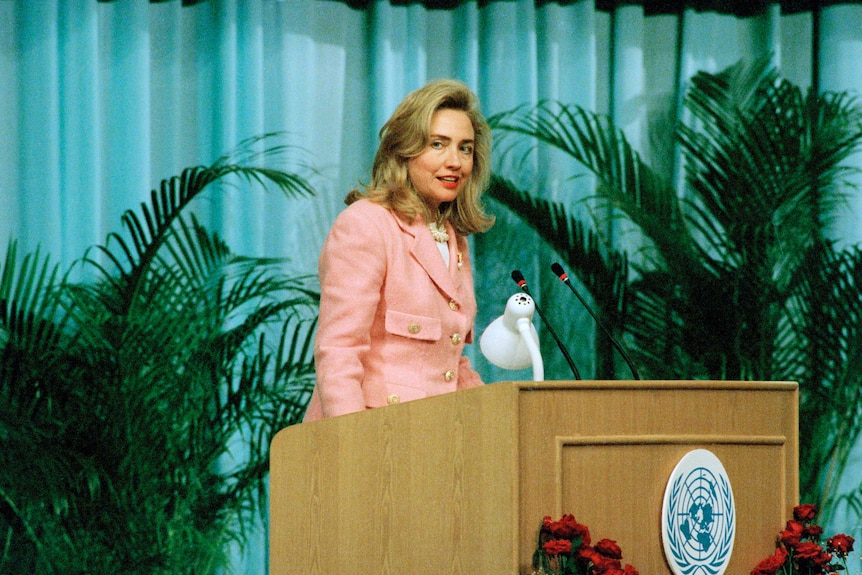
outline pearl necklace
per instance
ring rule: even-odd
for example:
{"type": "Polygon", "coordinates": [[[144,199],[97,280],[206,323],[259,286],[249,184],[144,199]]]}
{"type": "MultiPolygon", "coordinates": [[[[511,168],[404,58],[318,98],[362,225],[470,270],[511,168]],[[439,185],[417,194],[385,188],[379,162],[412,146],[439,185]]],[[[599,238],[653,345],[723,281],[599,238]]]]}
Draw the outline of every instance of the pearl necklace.
{"type": "Polygon", "coordinates": [[[449,236],[443,224],[436,222],[432,222],[428,224],[432,236],[435,241],[443,243],[448,242],[449,236]]]}

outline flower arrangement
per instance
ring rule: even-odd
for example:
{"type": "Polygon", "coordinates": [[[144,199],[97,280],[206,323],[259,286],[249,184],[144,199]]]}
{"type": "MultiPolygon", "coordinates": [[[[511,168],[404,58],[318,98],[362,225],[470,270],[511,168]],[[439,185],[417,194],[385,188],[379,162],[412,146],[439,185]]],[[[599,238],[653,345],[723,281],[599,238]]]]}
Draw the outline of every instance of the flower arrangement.
{"type": "Polygon", "coordinates": [[[818,510],[814,504],[802,504],[793,509],[793,519],[788,521],[785,529],[778,534],[775,551],[772,555],[764,559],[751,571],[751,575],[833,575],[846,570],[848,554],[853,550],[854,539],[844,534],[838,534],[827,539],[825,549],[820,543],[823,532],[823,528],[813,522],[818,510]]]}
{"type": "Polygon", "coordinates": [[[622,553],[615,540],[603,539],[591,546],[591,536],[587,527],[577,522],[572,514],[565,514],[559,521],[554,521],[548,516],[544,517],[538,536],[537,546],[533,556],[533,571],[530,575],[638,575],[638,571],[629,564],[622,566],[622,553]]]}

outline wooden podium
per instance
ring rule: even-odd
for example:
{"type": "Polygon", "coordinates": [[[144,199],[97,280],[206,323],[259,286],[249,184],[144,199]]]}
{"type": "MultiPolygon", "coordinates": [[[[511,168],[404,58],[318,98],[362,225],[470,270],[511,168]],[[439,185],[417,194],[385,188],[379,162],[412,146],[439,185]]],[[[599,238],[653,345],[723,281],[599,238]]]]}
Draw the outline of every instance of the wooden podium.
{"type": "Polygon", "coordinates": [[[720,458],[732,486],[737,518],[735,544],[726,575],[745,575],[774,549],[775,535],[783,528],[798,497],[798,392],[796,383],[695,381],[564,381],[556,382],[507,382],[286,428],[275,436],[271,450],[270,575],[383,575],[518,575],[528,573],[541,518],[571,513],[591,530],[592,540],[615,539],[623,550],[623,562],[633,564],[642,575],[671,574],[661,542],[661,514],[665,487],[679,459],[694,449],[706,448],[720,458]]]}

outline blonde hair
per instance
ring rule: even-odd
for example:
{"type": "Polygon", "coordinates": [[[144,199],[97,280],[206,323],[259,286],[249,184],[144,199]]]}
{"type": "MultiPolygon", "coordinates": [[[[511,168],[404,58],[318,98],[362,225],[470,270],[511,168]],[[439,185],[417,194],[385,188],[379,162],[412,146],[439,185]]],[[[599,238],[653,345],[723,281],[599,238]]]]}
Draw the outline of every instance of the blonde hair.
{"type": "Polygon", "coordinates": [[[432,117],[441,108],[463,111],[470,119],[474,132],[473,168],[464,189],[453,202],[441,205],[441,210],[459,234],[467,235],[489,229],[495,220],[484,211],[481,198],[490,178],[491,131],[479,108],[478,98],[464,83],[454,80],[435,80],[408,95],[399,105],[379,133],[380,143],[373,162],[371,181],[362,191],[356,189],[350,192],[345,200],[348,204],[364,197],[391,209],[410,222],[419,214],[427,221],[433,221],[434,217],[425,202],[416,191],[408,175],[408,160],[419,155],[427,147],[432,117]]]}

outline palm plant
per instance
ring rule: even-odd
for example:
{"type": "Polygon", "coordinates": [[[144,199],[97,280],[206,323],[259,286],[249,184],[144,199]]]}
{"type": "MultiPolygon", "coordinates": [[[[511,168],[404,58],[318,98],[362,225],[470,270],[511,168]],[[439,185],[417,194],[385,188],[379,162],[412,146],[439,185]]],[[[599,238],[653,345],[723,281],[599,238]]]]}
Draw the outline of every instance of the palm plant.
{"type": "MultiPolygon", "coordinates": [[[[510,165],[536,143],[567,154],[596,178],[596,227],[573,215],[578,196],[554,203],[519,188],[501,171],[492,184],[491,196],[519,214],[562,257],[592,297],[604,321],[625,338],[644,375],[658,379],[794,380],[800,383],[801,498],[820,503],[827,518],[840,500],[833,490],[862,427],[862,376],[859,351],[862,347],[862,304],[858,295],[862,282],[862,252],[858,246],[841,247],[826,234],[848,194],[858,192],[847,183],[854,170],[847,161],[862,144],[862,109],[850,95],[806,93],[782,78],[774,67],[763,60],[747,65],[740,63],[718,74],[699,73],[692,78],[683,106],[690,119],[677,125],[675,133],[683,171],[683,186],[675,186],[672,175],[651,168],[609,118],[572,105],[547,100],[490,117],[501,163],[510,165]],[[641,232],[636,247],[621,245],[607,232],[620,222],[641,232]]],[[[861,490],[845,499],[859,510],[861,490]]],[[[605,356],[597,365],[614,366],[605,356]]],[[[598,376],[613,377],[612,367],[598,376]]]]}
{"type": "Polygon", "coordinates": [[[0,276],[0,538],[0,571],[7,573],[211,573],[225,563],[227,544],[243,540],[249,520],[264,506],[269,443],[273,432],[299,420],[314,380],[310,348],[318,296],[308,278],[286,276],[282,260],[239,256],[186,211],[198,195],[220,184],[273,186],[292,198],[313,194],[303,176],[256,165],[285,149],[277,145],[255,155],[261,144],[256,138],[209,167],[190,167],[152,192],[149,203],[122,215],[123,234],[111,233],[104,244],[92,248],[74,267],[93,277],[88,281],[72,281],[72,268],[64,274],[39,251],[19,257],[15,241],[10,244],[0,276]]]}

